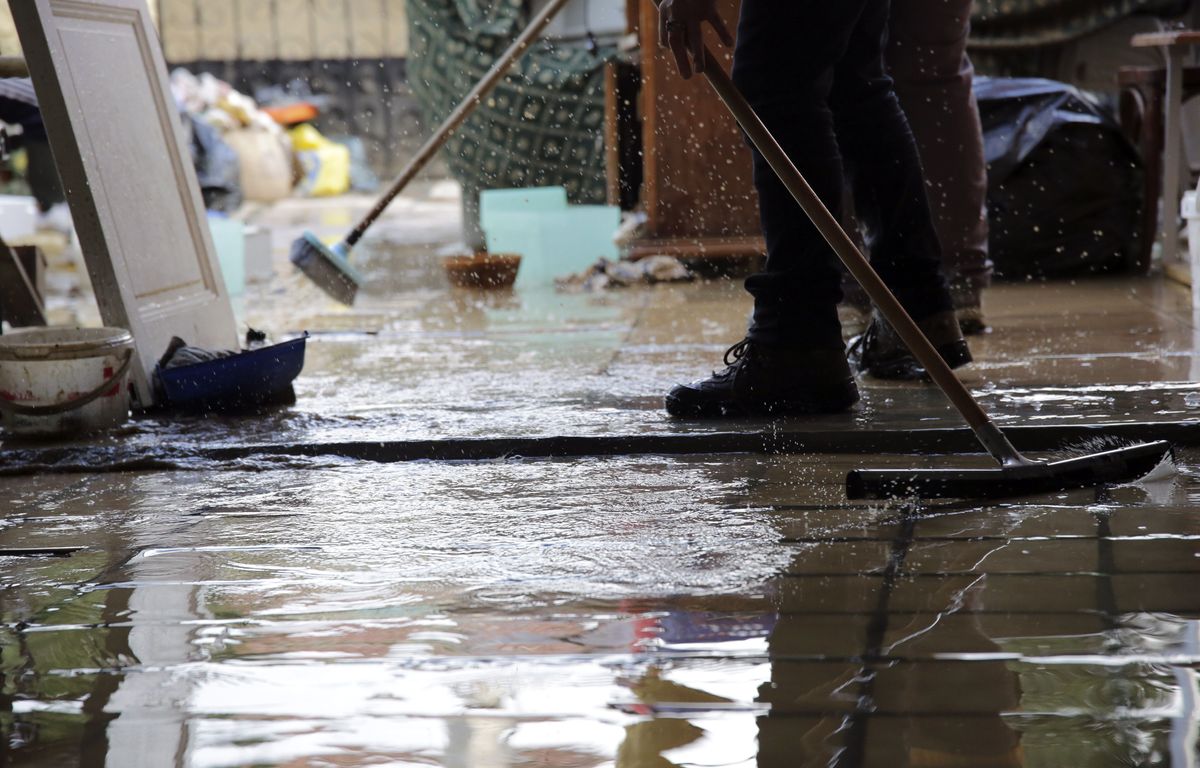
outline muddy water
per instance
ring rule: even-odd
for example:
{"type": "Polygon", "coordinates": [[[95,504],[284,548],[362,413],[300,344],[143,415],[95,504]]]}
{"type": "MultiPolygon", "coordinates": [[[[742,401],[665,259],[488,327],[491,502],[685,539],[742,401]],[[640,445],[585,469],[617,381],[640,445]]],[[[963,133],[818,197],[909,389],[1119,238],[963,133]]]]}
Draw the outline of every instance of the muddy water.
{"type": "Polygon", "coordinates": [[[0,548],[83,547],[64,556],[3,556],[0,717],[10,763],[33,766],[470,766],[1138,766],[1195,764],[1200,651],[1200,531],[1193,512],[1200,499],[1200,464],[1186,453],[1178,475],[1164,482],[985,506],[953,504],[921,510],[851,506],[840,497],[841,472],[862,458],[695,458],[339,466],[260,473],[181,472],[9,480],[0,508],[0,548]]]}
{"type": "MultiPolygon", "coordinates": [[[[850,466],[946,465],[946,457],[712,456],[382,465],[334,459],[232,467],[208,460],[174,471],[0,477],[0,731],[5,764],[51,767],[499,766],[1188,766],[1196,763],[1200,609],[1200,454],[1184,452],[1178,474],[1168,481],[989,505],[945,505],[918,510],[848,505],[839,488],[850,466]]],[[[744,328],[745,298],[734,283],[606,294],[468,293],[448,290],[431,248],[401,244],[364,253],[361,265],[374,279],[354,309],[337,308],[296,278],[247,295],[244,319],[279,334],[313,331],[296,407],[247,419],[141,418],[118,434],[89,441],[80,463],[95,467],[130,447],[149,457],[176,447],[727,430],[730,424],[670,422],[661,413],[661,393],[675,381],[706,373],[744,328]]],[[[1200,412],[1193,330],[1155,283],[1126,280],[1068,287],[1016,286],[994,290],[987,310],[998,330],[973,342],[980,361],[971,384],[1002,422],[1060,423],[1191,419],[1200,412]],[[1060,325],[1046,328],[1047,305],[1060,325]]],[[[777,427],[905,428],[951,424],[943,399],[923,385],[869,384],[857,412],[777,427]]]]}

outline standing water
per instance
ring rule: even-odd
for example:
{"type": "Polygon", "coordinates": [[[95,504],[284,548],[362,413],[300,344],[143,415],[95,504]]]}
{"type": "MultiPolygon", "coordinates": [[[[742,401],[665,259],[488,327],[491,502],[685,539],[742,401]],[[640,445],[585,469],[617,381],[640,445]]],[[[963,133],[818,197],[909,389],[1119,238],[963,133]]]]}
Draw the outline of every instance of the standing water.
{"type": "MultiPolygon", "coordinates": [[[[865,385],[865,404],[854,414],[773,425],[670,422],[661,415],[661,393],[718,355],[744,326],[746,300],[737,285],[704,285],[596,296],[469,294],[447,291],[434,254],[412,249],[385,270],[364,251],[368,275],[395,278],[347,312],[300,300],[291,284],[280,308],[247,299],[274,331],[314,332],[295,408],[247,420],[147,418],[62,458],[76,473],[42,472],[46,454],[6,443],[0,480],[0,743],[5,765],[206,768],[396,766],[500,767],[869,766],[1193,766],[1197,761],[1200,575],[1200,456],[1184,449],[1176,475],[1124,487],[1057,494],[1007,502],[878,507],[847,504],[840,487],[850,467],[946,465],[948,457],[735,454],[380,464],[334,458],[161,461],[168,449],[522,436],[701,435],[715,431],[945,427],[956,424],[939,395],[920,385],[865,385]]],[[[1071,290],[1034,285],[996,289],[988,310],[998,331],[978,341],[974,386],[1004,425],[1190,420],[1197,414],[1191,327],[1162,308],[1152,283],[1122,281],[1071,290]],[[1058,313],[1051,333],[1042,314],[1049,303],[1058,313]]]]}

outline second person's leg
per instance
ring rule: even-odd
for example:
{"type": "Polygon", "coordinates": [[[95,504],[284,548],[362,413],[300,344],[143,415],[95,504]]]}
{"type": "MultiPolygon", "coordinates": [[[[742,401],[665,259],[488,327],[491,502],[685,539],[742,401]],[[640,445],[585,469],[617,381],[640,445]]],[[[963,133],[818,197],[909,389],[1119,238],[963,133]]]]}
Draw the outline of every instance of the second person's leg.
{"type": "MultiPolygon", "coordinates": [[[[925,179],[915,140],[882,59],[887,36],[889,4],[887,0],[867,0],[844,56],[837,66],[830,102],[834,112],[838,139],[853,192],[856,214],[865,228],[873,266],[948,363],[955,368],[971,360],[954,318],[949,290],[942,271],[941,250],[926,190],[925,179]]],[[[860,362],[865,372],[885,378],[913,378],[924,373],[885,322],[877,317],[868,333],[860,362]]]]}
{"type": "Polygon", "coordinates": [[[886,61],[901,104],[911,124],[924,167],[934,222],[943,250],[943,262],[954,302],[965,331],[983,331],[980,296],[991,280],[992,265],[988,257],[988,224],[986,214],[987,176],[980,119],[972,88],[974,71],[965,49],[969,33],[972,0],[893,0],[886,61]]]}

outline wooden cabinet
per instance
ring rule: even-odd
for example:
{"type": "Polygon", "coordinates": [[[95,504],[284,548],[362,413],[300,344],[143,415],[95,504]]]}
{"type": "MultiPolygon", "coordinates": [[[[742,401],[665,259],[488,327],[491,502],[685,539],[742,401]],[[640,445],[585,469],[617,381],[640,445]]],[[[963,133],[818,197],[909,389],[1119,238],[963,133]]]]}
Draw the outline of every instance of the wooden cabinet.
{"type": "MultiPolygon", "coordinates": [[[[637,258],[664,252],[690,261],[709,261],[755,258],[764,252],[758,215],[757,195],[753,186],[750,151],[734,121],[703,77],[679,78],[671,53],[658,47],[658,13],[652,0],[629,0],[636,5],[637,32],[641,51],[641,99],[643,171],[640,204],[648,217],[643,236],[632,244],[629,256],[637,258]]],[[[719,0],[718,4],[730,29],[735,30],[740,0],[719,0]]],[[[709,34],[710,48],[720,53],[722,66],[730,69],[733,50],[722,48],[715,35],[709,34]]]]}

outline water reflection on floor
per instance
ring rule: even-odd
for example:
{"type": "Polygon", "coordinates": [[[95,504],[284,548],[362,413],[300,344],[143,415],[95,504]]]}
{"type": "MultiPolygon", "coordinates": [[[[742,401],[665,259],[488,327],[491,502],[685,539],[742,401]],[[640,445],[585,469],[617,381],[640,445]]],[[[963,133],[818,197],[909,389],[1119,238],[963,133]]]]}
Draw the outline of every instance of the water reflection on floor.
{"type": "MultiPolygon", "coordinates": [[[[945,465],[954,458],[889,456],[711,456],[382,464],[334,459],[188,464],[189,470],[0,476],[0,764],[52,768],[447,766],[451,768],[745,766],[931,767],[1196,766],[1200,655],[1200,452],[1181,452],[1179,473],[1166,481],[989,504],[947,504],[917,508],[848,505],[840,487],[851,466],[945,465]]],[[[581,295],[534,292],[482,294],[449,290],[430,242],[457,232],[456,207],[401,199],[393,209],[420,224],[415,233],[394,227],[355,256],[371,280],[354,309],[339,308],[294,274],[247,294],[244,319],[276,333],[313,331],[296,407],[243,420],[151,417],[84,446],[76,470],[102,465],[116,447],[153,455],[167,447],[818,428],[851,430],[959,425],[940,395],[926,385],[864,382],[864,404],[851,414],[772,423],[671,422],[661,411],[662,393],[676,381],[705,374],[743,331],[749,301],[735,282],[581,295]]],[[[1200,347],[1183,290],[1157,279],[998,286],[984,301],[994,332],[971,341],[978,361],[966,380],[1003,424],[1181,421],[1200,415],[1200,347]]],[[[278,246],[307,225],[338,235],[355,217],[315,218],[307,203],[273,224],[278,246]]],[[[0,466],[20,456],[7,441],[0,466]]]]}
{"type": "Polygon", "coordinates": [[[1185,453],[1175,478],[1145,485],[1055,495],[995,505],[950,504],[922,509],[849,506],[840,495],[841,472],[864,457],[713,457],[327,467],[262,473],[184,472],[12,479],[0,507],[0,548],[84,546],[69,556],[3,557],[0,721],[13,761],[30,766],[585,766],[1094,766],[1195,764],[1200,652],[1200,530],[1193,511],[1200,496],[1200,455],[1185,453]]]}

